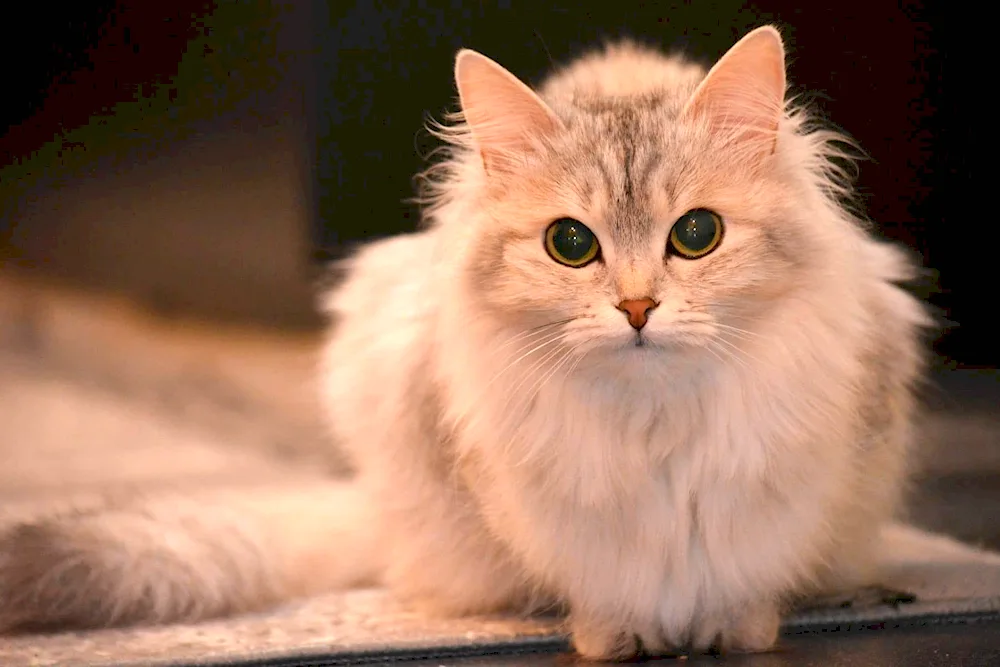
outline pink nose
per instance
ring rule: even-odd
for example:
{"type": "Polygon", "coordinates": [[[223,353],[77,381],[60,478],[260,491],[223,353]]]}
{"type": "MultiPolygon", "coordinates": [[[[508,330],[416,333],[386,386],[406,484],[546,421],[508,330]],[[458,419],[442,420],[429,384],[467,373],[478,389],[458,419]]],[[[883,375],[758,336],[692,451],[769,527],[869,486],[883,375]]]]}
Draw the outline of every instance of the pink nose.
{"type": "Polygon", "coordinates": [[[616,307],[624,313],[625,313],[631,326],[637,330],[642,329],[647,322],[648,316],[648,312],[657,307],[659,304],[649,297],[640,299],[625,299],[616,307]]]}

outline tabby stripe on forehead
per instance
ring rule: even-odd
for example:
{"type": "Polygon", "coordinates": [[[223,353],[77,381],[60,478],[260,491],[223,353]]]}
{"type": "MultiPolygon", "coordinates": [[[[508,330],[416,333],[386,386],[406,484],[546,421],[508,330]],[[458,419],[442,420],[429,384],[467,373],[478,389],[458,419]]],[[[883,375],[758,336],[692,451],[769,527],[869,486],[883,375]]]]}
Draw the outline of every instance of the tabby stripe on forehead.
{"type": "Polygon", "coordinates": [[[595,156],[595,162],[603,181],[604,189],[608,196],[612,196],[615,190],[614,181],[602,155],[599,151],[595,156]]]}
{"type": "Polygon", "coordinates": [[[648,147],[656,144],[651,137],[646,137],[642,131],[642,126],[633,109],[623,109],[618,112],[615,124],[618,143],[623,146],[623,176],[622,188],[625,199],[632,200],[639,198],[643,198],[650,178],[658,162],[658,156],[637,149],[640,143],[648,147]],[[645,155],[645,161],[641,166],[636,163],[638,155],[645,155]]]}
{"type": "Polygon", "coordinates": [[[631,139],[626,139],[624,145],[624,193],[627,200],[633,200],[635,189],[632,180],[632,163],[635,153],[634,145],[631,139]]]}
{"type": "Polygon", "coordinates": [[[635,143],[638,126],[635,114],[630,109],[621,109],[616,114],[615,129],[616,139],[623,146],[622,185],[622,192],[627,201],[634,198],[636,189],[633,182],[632,163],[635,157],[636,149],[635,143]]]}

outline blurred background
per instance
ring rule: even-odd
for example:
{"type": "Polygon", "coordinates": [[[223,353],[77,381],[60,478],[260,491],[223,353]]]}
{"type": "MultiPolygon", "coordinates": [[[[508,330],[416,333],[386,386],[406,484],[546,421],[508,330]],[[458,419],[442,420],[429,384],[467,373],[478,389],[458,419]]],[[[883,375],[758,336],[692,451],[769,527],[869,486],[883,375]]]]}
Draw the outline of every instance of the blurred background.
{"type": "Polygon", "coordinates": [[[912,248],[929,272],[921,290],[947,325],[936,341],[927,425],[920,432],[934,466],[916,502],[924,524],[1000,545],[1000,531],[978,507],[1000,501],[1000,432],[996,420],[1000,328],[995,319],[994,248],[978,236],[991,222],[981,213],[989,192],[982,112],[969,112],[981,99],[965,85],[987,38],[985,21],[972,21],[939,1],[807,3],[781,0],[672,2],[510,2],[311,0],[292,2],[81,0],[55,9],[42,3],[19,3],[17,19],[2,22],[3,102],[0,106],[0,369],[0,491],[48,474],[50,486],[111,475],[109,461],[129,461],[135,479],[198,460],[199,474],[233,468],[215,446],[255,445],[260,452],[308,455],[324,437],[310,385],[319,326],[312,289],[324,263],[360,241],[412,229],[418,224],[411,179],[435,144],[421,126],[454,106],[452,62],[462,45],[485,52],[529,82],[605,38],[628,35],[711,63],[751,27],[775,22],[786,38],[793,93],[805,93],[829,121],[851,133],[868,154],[857,182],[867,214],[882,235],[912,248]],[[50,463],[73,460],[54,478],[50,463]]]}

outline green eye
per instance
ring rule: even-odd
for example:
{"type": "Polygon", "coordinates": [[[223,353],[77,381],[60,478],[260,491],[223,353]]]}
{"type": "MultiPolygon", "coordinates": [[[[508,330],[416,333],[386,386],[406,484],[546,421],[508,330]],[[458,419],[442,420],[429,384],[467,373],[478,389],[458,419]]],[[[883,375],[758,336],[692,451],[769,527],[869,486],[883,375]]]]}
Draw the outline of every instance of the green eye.
{"type": "Polygon", "coordinates": [[[562,218],[554,222],[547,228],[545,236],[545,246],[548,253],[555,261],[570,267],[579,268],[593,261],[598,255],[600,247],[595,235],[589,228],[579,221],[569,218],[562,218]]]}
{"type": "Polygon", "coordinates": [[[680,256],[689,259],[695,259],[703,257],[711,252],[718,246],[723,234],[723,227],[721,218],[715,213],[706,209],[692,209],[679,218],[672,227],[669,237],[669,246],[680,256]]]}

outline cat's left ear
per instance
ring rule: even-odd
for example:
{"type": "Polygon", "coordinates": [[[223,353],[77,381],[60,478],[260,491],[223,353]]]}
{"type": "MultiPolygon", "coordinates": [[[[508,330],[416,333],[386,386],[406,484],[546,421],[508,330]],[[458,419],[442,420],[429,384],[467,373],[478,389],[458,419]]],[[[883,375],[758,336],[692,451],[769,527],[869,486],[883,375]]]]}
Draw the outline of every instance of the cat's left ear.
{"type": "Polygon", "coordinates": [[[750,32],[739,41],[718,61],[698,87],[682,113],[682,117],[704,119],[714,129],[731,134],[753,154],[765,157],[773,152],[777,135],[778,124],[784,112],[786,81],[784,49],[780,35],[774,27],[764,26],[750,32]]]}
{"type": "Polygon", "coordinates": [[[456,55],[455,76],[463,114],[482,157],[487,172],[491,174],[507,172],[517,169],[517,158],[532,148],[536,140],[559,131],[563,128],[562,122],[532,90],[496,62],[472,50],[464,49],[456,55]]]}

